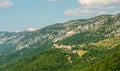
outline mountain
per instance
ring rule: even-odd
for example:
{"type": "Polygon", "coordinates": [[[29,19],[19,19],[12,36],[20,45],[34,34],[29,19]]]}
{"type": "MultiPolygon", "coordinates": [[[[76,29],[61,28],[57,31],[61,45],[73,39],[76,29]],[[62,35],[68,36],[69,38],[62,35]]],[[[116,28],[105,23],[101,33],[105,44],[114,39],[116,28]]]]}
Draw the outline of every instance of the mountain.
{"type": "MultiPolygon", "coordinates": [[[[52,40],[52,42],[56,42],[74,34],[80,33],[80,32],[89,30],[91,30],[89,29],[94,27],[94,30],[99,28],[98,26],[106,22],[109,17],[110,19],[111,15],[102,15],[94,18],[88,19],[86,19],[74,20],[60,24],[51,25],[41,29],[31,32],[17,32],[19,33],[11,32],[13,33],[9,32],[5,32],[7,33],[1,32],[0,35],[0,52],[1,54],[6,53],[4,54],[14,52],[16,50],[20,50],[24,48],[32,48],[30,47],[38,42],[41,42],[38,44],[42,44],[46,42],[46,38],[48,40],[52,40]],[[1,37],[4,36],[6,37],[1,37]]],[[[37,47],[32,47],[35,48],[37,47]]]]}
{"type": "Polygon", "coordinates": [[[13,32],[0,32],[0,70],[3,71],[40,71],[38,70],[45,71],[79,71],[83,70],[83,71],[95,69],[95,70],[99,68],[97,67],[102,67],[101,71],[102,70],[107,70],[107,67],[103,69],[103,66],[109,64],[109,62],[111,62],[113,71],[115,71],[119,68],[116,69],[115,66],[119,66],[119,63],[113,62],[115,59],[118,60],[120,53],[119,55],[120,49],[120,13],[113,15],[106,14],[100,15],[96,17],[88,19],[83,19],[73,20],[63,23],[59,23],[52,25],[48,26],[44,28],[33,31],[13,32]],[[106,62],[102,65],[101,62],[106,62]],[[110,59],[114,58],[113,59],[113,60],[110,59]],[[22,69],[19,68],[22,67],[22,69]]]}

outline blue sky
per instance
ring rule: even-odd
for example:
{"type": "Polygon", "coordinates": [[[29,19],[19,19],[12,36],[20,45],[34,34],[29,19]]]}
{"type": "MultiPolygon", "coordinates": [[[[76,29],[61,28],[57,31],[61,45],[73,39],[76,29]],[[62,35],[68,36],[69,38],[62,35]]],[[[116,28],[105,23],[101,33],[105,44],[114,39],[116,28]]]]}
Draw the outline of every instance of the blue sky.
{"type": "Polygon", "coordinates": [[[120,8],[119,10],[120,4],[120,0],[107,0],[109,1],[101,0],[0,0],[0,31],[20,31],[28,29],[33,30],[36,28],[41,28],[52,24],[64,22],[75,19],[79,19],[86,18],[94,17],[94,16],[106,13],[110,14],[114,14],[120,12],[120,8]]]}

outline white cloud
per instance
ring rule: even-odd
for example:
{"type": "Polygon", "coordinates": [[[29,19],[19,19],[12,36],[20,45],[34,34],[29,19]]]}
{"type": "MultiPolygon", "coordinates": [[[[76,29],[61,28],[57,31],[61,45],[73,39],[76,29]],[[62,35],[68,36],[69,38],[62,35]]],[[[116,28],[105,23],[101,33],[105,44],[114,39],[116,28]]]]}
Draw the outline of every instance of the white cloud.
{"type": "Polygon", "coordinates": [[[18,32],[29,31],[33,31],[37,30],[37,28],[33,28],[31,27],[25,30],[16,30],[13,32],[20,33],[18,32]]]}
{"type": "Polygon", "coordinates": [[[27,31],[34,31],[38,29],[34,28],[31,28],[33,27],[29,28],[28,27],[27,31]]]}
{"type": "Polygon", "coordinates": [[[90,13],[91,13],[91,11],[87,9],[84,9],[76,8],[74,9],[69,9],[64,12],[65,15],[76,16],[80,16],[82,14],[86,15],[90,13]]]}
{"type": "Polygon", "coordinates": [[[106,5],[107,5],[115,3],[119,3],[120,1],[120,0],[78,0],[79,4],[80,4],[84,6],[86,5],[87,6],[98,6],[103,5],[101,6],[106,5]]]}
{"type": "Polygon", "coordinates": [[[92,15],[90,16],[95,15],[96,15],[104,13],[113,13],[117,11],[119,11],[120,13],[120,7],[119,9],[120,5],[120,0],[78,0],[79,6],[78,8],[73,9],[69,9],[65,11],[64,12],[65,15],[72,16],[81,16],[79,17],[89,16],[92,15]]]}
{"type": "Polygon", "coordinates": [[[12,0],[0,0],[0,8],[6,8],[14,5],[13,4],[11,1],[12,0]]]}
{"type": "MultiPolygon", "coordinates": [[[[85,17],[89,15],[87,14],[92,14],[93,12],[93,11],[87,8],[77,8],[73,9],[69,9],[65,11],[64,10],[64,15],[71,16],[76,16],[85,17]]],[[[95,11],[94,10],[94,12],[95,12],[95,11]]]]}
{"type": "Polygon", "coordinates": [[[23,31],[17,30],[15,31],[14,32],[18,33],[23,31]]]}

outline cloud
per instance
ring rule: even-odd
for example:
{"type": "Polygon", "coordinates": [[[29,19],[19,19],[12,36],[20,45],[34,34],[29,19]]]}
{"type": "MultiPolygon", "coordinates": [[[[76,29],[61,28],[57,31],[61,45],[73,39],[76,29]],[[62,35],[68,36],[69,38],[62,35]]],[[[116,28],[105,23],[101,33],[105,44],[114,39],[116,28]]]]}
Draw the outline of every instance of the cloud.
{"type": "Polygon", "coordinates": [[[91,13],[92,12],[88,9],[74,8],[76,9],[69,9],[64,12],[65,15],[76,16],[80,16],[82,14],[86,15],[91,13]]]}
{"type": "Polygon", "coordinates": [[[0,9],[3,8],[7,8],[14,5],[13,4],[11,1],[11,0],[0,0],[0,9]]]}
{"type": "Polygon", "coordinates": [[[106,13],[113,13],[117,11],[119,11],[120,13],[120,8],[119,10],[120,4],[120,0],[78,0],[79,6],[78,8],[70,9],[69,9],[65,11],[64,12],[65,15],[70,16],[81,16],[82,17],[96,15],[106,13]]]}
{"type": "Polygon", "coordinates": [[[79,4],[80,4],[84,6],[98,6],[109,5],[114,3],[118,3],[119,5],[120,0],[78,0],[79,4]]]}
{"type": "Polygon", "coordinates": [[[34,31],[38,29],[34,28],[31,28],[33,27],[29,28],[28,27],[27,31],[34,31]]]}
{"type": "Polygon", "coordinates": [[[31,31],[29,32],[37,30],[37,28],[33,28],[31,27],[25,30],[15,30],[14,32],[18,33],[20,32],[27,31],[31,31]]]}
{"type": "Polygon", "coordinates": [[[14,32],[18,33],[23,31],[17,30],[15,31],[14,32]]]}

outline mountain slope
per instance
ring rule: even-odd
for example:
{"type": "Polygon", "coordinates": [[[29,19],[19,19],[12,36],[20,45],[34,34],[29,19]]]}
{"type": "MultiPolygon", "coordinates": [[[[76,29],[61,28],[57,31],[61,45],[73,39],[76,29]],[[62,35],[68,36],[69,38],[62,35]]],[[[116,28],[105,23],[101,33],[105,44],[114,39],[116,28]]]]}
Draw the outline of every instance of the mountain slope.
{"type": "Polygon", "coordinates": [[[98,52],[94,51],[89,51],[89,53],[86,53],[82,58],[76,55],[77,54],[63,52],[62,50],[62,53],[60,49],[54,49],[47,51],[36,54],[36,55],[29,58],[28,58],[21,60],[13,66],[6,68],[8,69],[3,71],[54,71],[52,70],[59,71],[82,71],[80,70],[86,71],[88,70],[89,71],[94,69],[94,71],[98,70],[99,71],[106,71],[108,69],[113,69],[113,71],[119,70],[119,66],[120,50],[120,45],[119,45],[114,48],[109,50],[102,50],[102,52],[99,52],[100,50],[97,50],[98,52]],[[72,63],[70,62],[68,58],[69,58],[69,55],[72,59],[71,58],[72,62],[72,63]],[[97,59],[89,60],[89,58],[93,58],[93,57],[97,59]],[[105,66],[106,64],[107,66],[107,67],[105,66]],[[96,64],[93,64],[94,63],[96,64]]]}
{"type": "Polygon", "coordinates": [[[30,58],[25,59],[23,60],[14,67],[10,68],[9,68],[5,71],[49,71],[53,70],[57,71],[60,70],[58,71],[63,71],[67,65],[68,64],[66,56],[59,50],[57,50],[53,49],[55,50],[51,50],[44,52],[43,52],[34,56],[30,58]]]}
{"type": "Polygon", "coordinates": [[[103,60],[96,63],[95,64],[84,69],[81,71],[119,71],[120,69],[120,59],[119,61],[120,57],[120,51],[119,51],[117,52],[116,52],[112,54],[109,56],[108,56],[104,59],[103,60]]]}
{"type": "MultiPolygon", "coordinates": [[[[98,66],[102,59],[106,59],[103,62],[109,59],[111,59],[111,57],[116,58],[120,57],[119,56],[120,48],[120,14],[113,15],[109,15],[105,14],[89,19],[73,20],[68,22],[52,25],[46,27],[32,32],[7,33],[3,34],[5,32],[1,32],[0,35],[0,70],[3,71],[32,71],[36,70],[37,71],[41,70],[45,71],[47,66],[47,71],[54,71],[52,70],[59,71],[78,71],[83,69],[89,66],[92,68],[91,65],[95,66],[93,64],[97,65],[96,62],[98,62],[98,66]],[[105,57],[113,54],[114,56],[114,53],[115,53],[116,57],[112,56],[110,57],[105,57]],[[19,68],[22,66],[23,69],[19,68]],[[119,52],[117,53],[114,52],[119,52]]],[[[118,66],[117,62],[116,64],[115,62],[116,66],[118,66]]]]}
{"type": "MultiPolygon", "coordinates": [[[[90,24],[85,22],[84,24],[88,24],[87,25],[89,28],[90,29],[77,34],[75,34],[60,41],[58,41],[58,44],[71,45],[77,44],[90,43],[99,41],[107,38],[111,38],[116,36],[120,36],[120,31],[119,33],[120,29],[120,14],[115,15],[110,17],[105,18],[107,19],[101,21],[100,19],[101,22],[99,22],[99,21],[94,23],[90,23],[90,24]],[[93,26],[94,24],[94,27],[91,27],[91,24],[93,26]],[[99,24],[97,25],[95,27],[95,24],[99,24]],[[96,28],[98,29],[95,29],[96,28]]],[[[100,15],[98,18],[101,17],[100,15]]],[[[88,21],[90,22],[89,19],[88,21]]]]}

